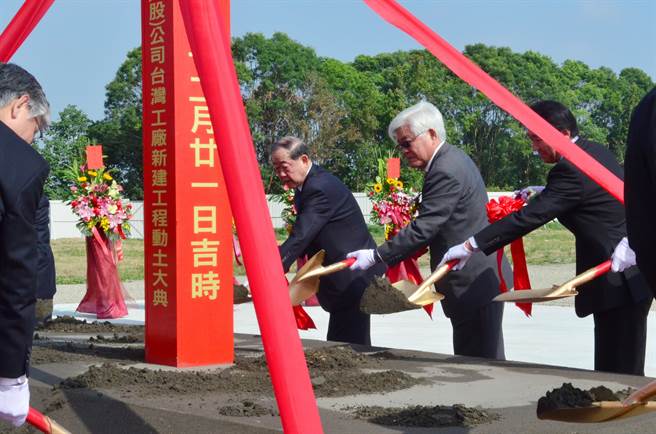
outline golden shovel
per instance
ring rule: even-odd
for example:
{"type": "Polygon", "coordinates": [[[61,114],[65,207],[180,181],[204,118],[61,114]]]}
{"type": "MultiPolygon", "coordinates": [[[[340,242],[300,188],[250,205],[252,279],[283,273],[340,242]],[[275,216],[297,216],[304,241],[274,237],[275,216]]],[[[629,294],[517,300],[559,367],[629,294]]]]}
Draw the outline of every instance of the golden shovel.
{"type": "MultiPolygon", "coordinates": [[[[419,306],[423,306],[440,301],[445,298],[444,295],[436,291],[434,287],[434,284],[443,278],[453,267],[459,261],[455,260],[446,263],[439,267],[426,279],[418,286],[406,281],[397,282],[397,283],[406,282],[405,286],[401,291],[412,289],[414,286],[414,290],[408,296],[408,301],[419,306]],[[407,285],[408,282],[411,285],[407,285]]],[[[398,288],[395,283],[394,286],[398,288]]]]}
{"type": "Polygon", "coordinates": [[[601,264],[586,271],[559,286],[555,284],[552,288],[544,289],[519,290],[509,291],[496,296],[493,300],[503,302],[522,302],[529,303],[550,301],[563,298],[571,297],[577,295],[576,287],[588,282],[610,271],[611,261],[607,260],[601,264]]]}
{"type": "Polygon", "coordinates": [[[382,306],[378,303],[374,301],[377,297],[375,292],[379,291],[378,287],[371,285],[365,289],[361,302],[361,309],[364,313],[373,314],[387,314],[416,309],[429,304],[440,301],[445,298],[444,295],[436,291],[433,287],[434,284],[445,276],[458,261],[452,261],[441,266],[419,285],[409,281],[405,280],[398,281],[390,285],[401,293],[404,297],[390,297],[389,303],[382,306]]]}
{"type": "Polygon", "coordinates": [[[546,419],[566,422],[583,423],[597,423],[641,415],[650,412],[656,411],[656,402],[647,400],[656,394],[656,388],[652,382],[649,385],[630,396],[626,401],[637,394],[640,398],[640,401],[634,403],[628,404],[618,401],[598,401],[594,402],[588,407],[555,409],[542,411],[537,413],[538,419],[546,419]]]}
{"type": "Polygon", "coordinates": [[[357,260],[354,258],[349,258],[324,267],[322,263],[325,257],[325,251],[321,250],[304,264],[289,284],[290,296],[293,306],[297,306],[318,292],[320,280],[319,277],[340,271],[352,265],[357,260]]]}

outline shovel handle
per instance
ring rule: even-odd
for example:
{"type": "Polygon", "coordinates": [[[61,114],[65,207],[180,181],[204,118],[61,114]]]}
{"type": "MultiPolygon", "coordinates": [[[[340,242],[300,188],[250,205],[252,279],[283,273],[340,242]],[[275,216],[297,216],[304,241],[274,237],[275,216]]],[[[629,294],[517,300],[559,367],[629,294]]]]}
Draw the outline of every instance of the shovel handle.
{"type": "Polygon", "coordinates": [[[69,431],[62,427],[53,420],[46,416],[41,413],[37,410],[30,406],[28,413],[26,421],[35,428],[44,433],[49,434],[71,434],[69,431]]]}
{"type": "Polygon", "coordinates": [[[572,279],[566,282],[557,289],[554,293],[570,291],[577,287],[594,279],[610,271],[611,267],[611,260],[608,260],[594,267],[589,269],[582,273],[576,276],[572,279]]]}
{"type": "Polygon", "coordinates": [[[445,276],[460,260],[454,260],[446,263],[439,267],[426,279],[422,283],[418,288],[416,294],[423,293],[425,289],[430,287],[445,276]]]}
{"type": "Polygon", "coordinates": [[[656,395],[656,381],[652,381],[645,386],[635,391],[631,394],[623,401],[623,405],[631,405],[637,403],[642,402],[656,395]]]}
{"type": "Polygon", "coordinates": [[[324,267],[321,272],[321,275],[331,274],[349,267],[356,262],[356,258],[347,258],[347,259],[334,263],[324,267]]]}

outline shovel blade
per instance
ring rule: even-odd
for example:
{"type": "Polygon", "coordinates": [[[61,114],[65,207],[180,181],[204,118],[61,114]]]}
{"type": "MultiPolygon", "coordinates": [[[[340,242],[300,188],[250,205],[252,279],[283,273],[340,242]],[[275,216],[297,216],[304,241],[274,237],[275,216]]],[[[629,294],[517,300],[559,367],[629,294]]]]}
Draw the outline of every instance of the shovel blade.
{"type": "Polygon", "coordinates": [[[571,297],[577,295],[577,291],[571,290],[559,293],[551,287],[547,289],[520,290],[509,291],[498,295],[492,301],[505,302],[524,302],[528,303],[552,301],[563,298],[571,297]]]}
{"type": "Polygon", "coordinates": [[[309,278],[301,281],[291,282],[289,286],[291,303],[294,306],[300,305],[301,303],[317,293],[319,288],[319,280],[318,276],[313,278],[309,278]]]}
{"type": "Polygon", "coordinates": [[[582,423],[598,423],[623,418],[636,416],[650,412],[656,411],[656,402],[648,402],[638,403],[627,406],[623,406],[621,402],[617,401],[602,401],[595,402],[589,407],[559,409],[544,411],[537,414],[538,418],[565,422],[582,423]]]}
{"type": "Polygon", "coordinates": [[[306,274],[320,266],[321,268],[325,255],[325,250],[321,250],[313,256],[299,269],[289,285],[290,297],[293,306],[297,306],[310,297],[318,292],[319,284],[319,276],[303,279],[306,274]]]}

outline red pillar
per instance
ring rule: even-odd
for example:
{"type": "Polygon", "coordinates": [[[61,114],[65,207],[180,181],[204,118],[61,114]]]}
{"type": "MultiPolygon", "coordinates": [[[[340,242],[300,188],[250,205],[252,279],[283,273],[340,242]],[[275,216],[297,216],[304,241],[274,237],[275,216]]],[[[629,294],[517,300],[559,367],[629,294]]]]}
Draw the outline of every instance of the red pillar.
{"type": "Polygon", "coordinates": [[[191,366],[232,363],[234,358],[233,335],[232,219],[209,113],[194,64],[177,0],[142,0],[143,115],[145,248],[146,362],[176,366],[191,366]]]}

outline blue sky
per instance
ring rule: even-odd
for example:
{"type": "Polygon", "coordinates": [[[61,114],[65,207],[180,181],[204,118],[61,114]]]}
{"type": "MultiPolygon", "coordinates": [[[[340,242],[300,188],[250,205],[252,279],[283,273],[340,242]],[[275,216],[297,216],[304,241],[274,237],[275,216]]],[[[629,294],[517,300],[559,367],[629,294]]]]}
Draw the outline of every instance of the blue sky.
{"type": "MultiPolygon", "coordinates": [[[[618,72],[627,67],[639,67],[656,80],[656,0],[476,0],[401,0],[402,4],[458,49],[472,43],[509,47],[518,52],[533,50],[549,56],[558,63],[570,58],[580,60],[593,67],[606,66],[618,72]]],[[[140,44],[140,0],[56,0],[53,6],[12,60],[28,69],[40,80],[46,91],[55,115],[68,104],[78,105],[93,119],[102,119],[105,86],[113,77],[128,51],[140,44]]],[[[350,61],[357,55],[419,48],[417,43],[400,31],[384,22],[360,0],[232,0],[232,35],[238,36],[248,32],[261,32],[268,36],[277,31],[283,32],[299,42],[314,48],[319,55],[350,61]]],[[[3,0],[0,12],[0,25],[4,28],[22,4],[22,0],[3,0]]]]}

